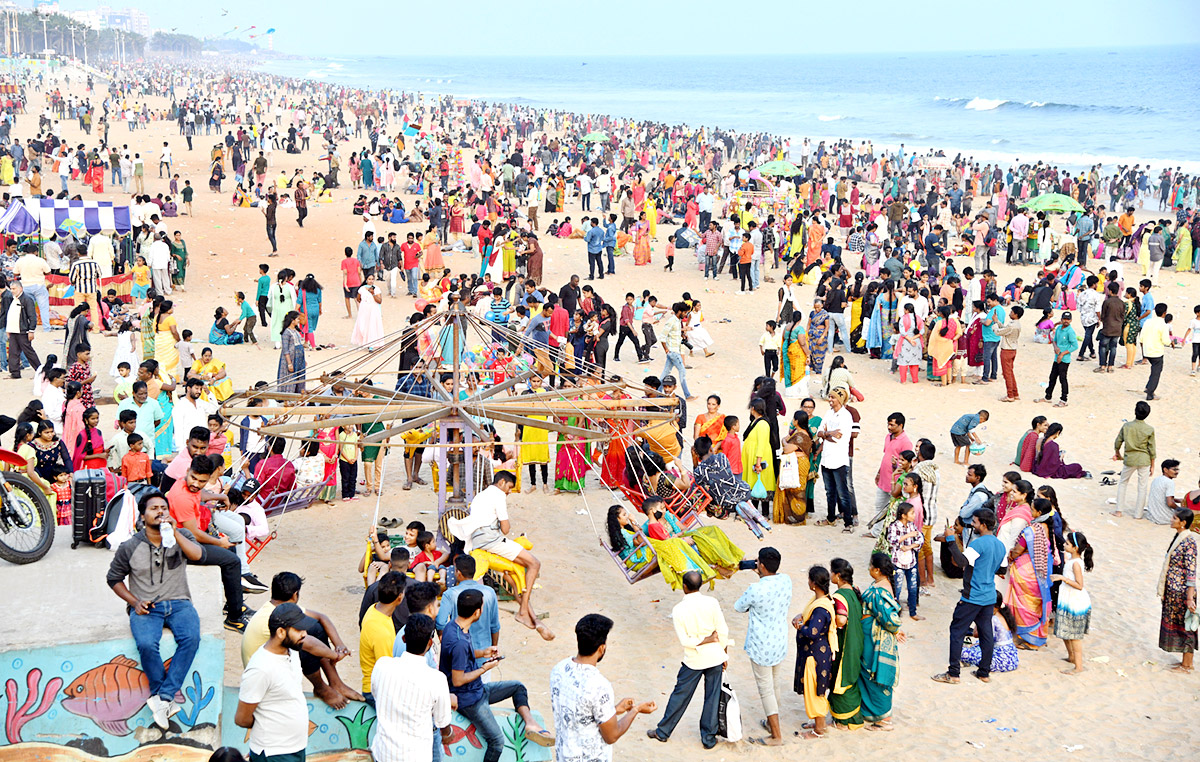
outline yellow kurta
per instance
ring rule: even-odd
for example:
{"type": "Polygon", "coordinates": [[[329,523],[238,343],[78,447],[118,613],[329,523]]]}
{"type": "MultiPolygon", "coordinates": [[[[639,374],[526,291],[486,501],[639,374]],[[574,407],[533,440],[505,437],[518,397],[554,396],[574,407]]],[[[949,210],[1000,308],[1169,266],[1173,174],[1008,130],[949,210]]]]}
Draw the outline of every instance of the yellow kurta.
{"type": "Polygon", "coordinates": [[[776,489],[776,478],[772,456],[772,449],[770,441],[770,428],[764,420],[753,426],[752,430],[746,435],[742,445],[742,464],[743,468],[742,479],[753,487],[755,481],[761,479],[763,486],[769,493],[776,489]],[[764,466],[763,470],[756,475],[753,468],[757,459],[762,459],[764,466]]]}

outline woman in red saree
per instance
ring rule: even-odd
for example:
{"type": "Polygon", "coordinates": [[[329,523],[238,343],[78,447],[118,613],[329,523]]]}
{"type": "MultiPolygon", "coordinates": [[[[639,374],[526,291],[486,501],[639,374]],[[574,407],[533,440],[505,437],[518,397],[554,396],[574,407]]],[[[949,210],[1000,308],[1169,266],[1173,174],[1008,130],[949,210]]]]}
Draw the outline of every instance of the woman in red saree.
{"type": "MultiPolygon", "coordinates": [[[[625,419],[610,419],[605,421],[612,435],[601,465],[600,479],[605,485],[613,489],[629,485],[627,478],[625,457],[627,447],[631,440],[630,434],[633,429],[632,421],[625,419]]],[[[617,391],[612,393],[603,395],[600,399],[629,399],[630,395],[617,391]]]]}
{"type": "Polygon", "coordinates": [[[698,205],[694,198],[690,198],[687,202],[684,223],[690,229],[696,230],[698,223],[698,205]]]}
{"type": "Polygon", "coordinates": [[[89,160],[88,170],[86,174],[85,181],[91,185],[94,193],[99,194],[104,192],[104,179],[105,169],[104,164],[97,153],[94,150],[89,160]]]}
{"type": "Polygon", "coordinates": [[[640,212],[644,211],[646,193],[646,189],[640,174],[631,190],[632,198],[635,207],[635,211],[640,212]]]}
{"type": "Polygon", "coordinates": [[[1045,416],[1036,416],[1031,423],[1031,430],[1027,431],[1018,442],[1017,452],[1013,462],[1022,471],[1028,473],[1033,472],[1037,458],[1039,437],[1045,433],[1049,425],[1045,416]]]}

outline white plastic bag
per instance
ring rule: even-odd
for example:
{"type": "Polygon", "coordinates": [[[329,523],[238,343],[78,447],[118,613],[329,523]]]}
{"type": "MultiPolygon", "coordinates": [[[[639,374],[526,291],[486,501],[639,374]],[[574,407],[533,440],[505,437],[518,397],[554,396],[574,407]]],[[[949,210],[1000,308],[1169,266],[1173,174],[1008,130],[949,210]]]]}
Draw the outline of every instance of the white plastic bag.
{"type": "Polygon", "coordinates": [[[779,467],[779,473],[777,483],[779,489],[797,489],[801,487],[797,456],[796,452],[780,454],[779,467]]]}
{"type": "Polygon", "coordinates": [[[736,743],[742,739],[742,730],[740,718],[740,708],[736,694],[728,682],[722,682],[718,711],[718,726],[717,735],[719,740],[736,743]]]}

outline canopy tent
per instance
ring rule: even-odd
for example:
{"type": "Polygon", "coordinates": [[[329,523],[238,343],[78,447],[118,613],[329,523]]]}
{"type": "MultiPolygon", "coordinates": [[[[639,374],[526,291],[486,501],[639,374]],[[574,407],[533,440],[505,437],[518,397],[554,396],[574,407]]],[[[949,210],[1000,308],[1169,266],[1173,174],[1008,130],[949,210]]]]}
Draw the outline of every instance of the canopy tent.
{"type": "Polygon", "coordinates": [[[595,131],[587,134],[581,139],[581,142],[605,142],[609,140],[609,136],[602,132],[595,131]]]}
{"type": "Polygon", "coordinates": [[[1063,194],[1055,193],[1037,195],[1017,205],[1035,212],[1039,211],[1065,213],[1073,211],[1080,213],[1086,212],[1084,207],[1071,197],[1063,194]]]}
{"type": "Polygon", "coordinates": [[[0,231],[18,235],[30,235],[38,232],[40,226],[38,220],[25,206],[20,200],[13,200],[0,218],[0,231]]]}
{"type": "Polygon", "coordinates": [[[790,162],[779,160],[774,160],[765,163],[755,168],[760,174],[768,176],[773,176],[794,177],[803,173],[801,169],[790,162]]]}
{"type": "Polygon", "coordinates": [[[115,206],[112,202],[54,199],[42,198],[40,202],[40,207],[36,208],[41,227],[44,231],[59,231],[68,219],[77,220],[83,224],[88,234],[94,234],[107,230],[113,230],[120,234],[128,233],[131,229],[129,206],[115,206]]]}

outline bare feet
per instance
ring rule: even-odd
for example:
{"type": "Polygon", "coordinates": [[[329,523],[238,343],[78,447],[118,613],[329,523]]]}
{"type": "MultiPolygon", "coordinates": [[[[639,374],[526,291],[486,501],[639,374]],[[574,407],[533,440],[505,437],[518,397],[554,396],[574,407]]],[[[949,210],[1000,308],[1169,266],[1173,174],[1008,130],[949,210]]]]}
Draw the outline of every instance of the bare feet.
{"type": "Polygon", "coordinates": [[[554,640],[556,636],[547,626],[540,622],[538,622],[535,629],[538,634],[543,640],[548,642],[554,640]]]}
{"type": "Polygon", "coordinates": [[[1061,673],[1074,676],[1084,671],[1084,668],[1080,667],[1077,668],[1074,667],[1070,668],[1061,670],[1061,673]]]}
{"type": "Polygon", "coordinates": [[[537,488],[536,485],[532,485],[527,488],[527,489],[523,491],[528,494],[533,493],[535,492],[537,488]]]}
{"type": "Polygon", "coordinates": [[[338,690],[326,684],[314,687],[314,695],[335,710],[344,708],[349,699],[338,690]]]}

